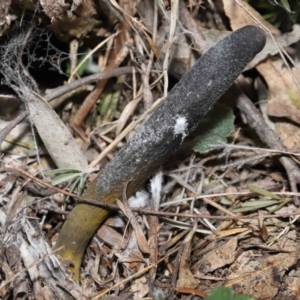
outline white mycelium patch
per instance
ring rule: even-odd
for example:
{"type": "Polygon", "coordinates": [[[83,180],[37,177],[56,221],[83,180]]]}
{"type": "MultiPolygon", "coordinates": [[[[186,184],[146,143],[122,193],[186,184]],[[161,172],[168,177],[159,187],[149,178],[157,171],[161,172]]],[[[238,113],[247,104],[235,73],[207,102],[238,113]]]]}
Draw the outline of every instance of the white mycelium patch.
{"type": "Polygon", "coordinates": [[[176,122],[174,128],[174,134],[177,135],[181,134],[182,136],[182,142],[187,135],[187,129],[188,125],[187,120],[184,116],[178,116],[178,119],[177,117],[176,122]]]}
{"type": "Polygon", "coordinates": [[[148,205],[149,201],[149,195],[145,190],[141,190],[141,191],[136,192],[136,194],[128,199],[129,205],[131,207],[146,207],[148,205]]]}
{"type": "Polygon", "coordinates": [[[162,184],[163,179],[163,175],[161,171],[159,171],[150,181],[150,187],[153,204],[155,210],[159,210],[160,202],[161,198],[162,184]]]}

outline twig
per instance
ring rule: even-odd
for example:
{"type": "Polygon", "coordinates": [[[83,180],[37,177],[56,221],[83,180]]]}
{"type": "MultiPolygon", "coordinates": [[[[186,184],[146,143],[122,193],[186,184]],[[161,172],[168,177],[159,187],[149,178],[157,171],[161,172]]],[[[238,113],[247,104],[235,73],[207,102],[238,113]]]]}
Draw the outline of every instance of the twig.
{"type": "MultiPolygon", "coordinates": [[[[254,105],[248,97],[243,93],[241,89],[237,84],[232,87],[232,91],[237,97],[237,105],[240,110],[245,117],[250,126],[254,129],[262,141],[266,143],[271,149],[275,149],[286,152],[286,149],[280,140],[276,135],[274,131],[270,129],[264,120],[260,112],[256,109],[254,105]]],[[[286,170],[290,183],[292,191],[296,193],[297,191],[297,184],[300,183],[300,171],[298,167],[295,163],[291,158],[282,156],[279,160],[282,164],[286,170]]],[[[295,203],[299,204],[298,198],[295,198],[295,203]]]]}
{"type": "Polygon", "coordinates": [[[205,38],[199,29],[198,25],[186,7],[186,6],[183,0],[179,0],[179,18],[181,23],[182,21],[182,25],[184,25],[188,31],[185,32],[186,34],[191,40],[197,49],[198,53],[202,53],[206,46],[207,48],[207,43],[205,42],[205,38]]]}
{"type": "MultiPolygon", "coordinates": [[[[185,218],[193,218],[197,219],[202,218],[224,220],[238,220],[258,218],[258,214],[253,214],[245,216],[238,216],[234,215],[226,216],[218,216],[202,214],[179,213],[175,213],[162,211],[154,211],[149,209],[135,208],[131,208],[131,210],[141,213],[151,215],[164,216],[162,217],[168,216],[173,217],[175,216],[185,218]]],[[[117,205],[105,203],[98,201],[93,200],[89,198],[83,197],[56,187],[36,177],[25,171],[20,168],[15,169],[23,175],[47,187],[52,189],[57,192],[74,198],[79,200],[78,203],[83,203],[91,205],[97,207],[102,207],[117,210],[120,208],[117,205]]],[[[219,197],[230,196],[234,195],[243,196],[253,194],[253,192],[237,192],[235,193],[223,193],[207,195],[203,195],[197,196],[196,199],[212,198],[219,197]]],[[[300,211],[296,211],[298,212],[292,213],[275,214],[263,215],[264,219],[272,218],[287,217],[293,216],[300,215],[300,211]]],[[[274,192],[275,195],[288,196],[300,196],[300,193],[282,192],[274,192]]],[[[190,197],[180,200],[181,202],[194,200],[196,197],[190,197]]]]}
{"type": "Polygon", "coordinates": [[[168,69],[174,50],[174,45],[177,38],[175,35],[176,31],[178,18],[179,8],[178,0],[171,0],[171,16],[169,20],[170,30],[169,34],[168,45],[163,63],[163,67],[164,87],[164,97],[166,97],[168,93],[169,81],[168,73],[168,69]]]}
{"type": "Polygon", "coordinates": [[[46,91],[46,95],[43,97],[46,101],[50,101],[62,95],[80,87],[83,85],[89,84],[103,79],[106,79],[132,73],[132,68],[130,67],[120,67],[122,68],[118,68],[102,72],[103,73],[94,74],[83,78],[72,82],[54,89],[51,89],[46,91]]]}
{"type": "MultiPolygon", "coordinates": [[[[141,77],[143,85],[143,97],[144,105],[145,109],[146,109],[150,108],[153,103],[153,96],[151,92],[149,81],[149,76],[148,67],[147,67],[145,62],[141,62],[140,66],[142,71],[141,73],[141,77]]],[[[143,49],[140,41],[139,36],[136,35],[135,38],[135,43],[140,55],[143,55],[143,49]]]]}
{"type": "Polygon", "coordinates": [[[14,128],[28,116],[28,112],[26,111],[20,114],[20,115],[10,122],[9,123],[9,124],[0,131],[0,145],[2,144],[6,137],[13,129],[14,128]]]}
{"type": "MultiPolygon", "coordinates": [[[[105,78],[98,81],[96,85],[94,90],[87,96],[79,109],[76,113],[74,117],[73,125],[79,127],[85,119],[90,111],[97,101],[102,93],[108,81],[108,78],[105,78]]],[[[126,43],[123,43],[122,47],[117,55],[113,52],[111,56],[108,64],[106,67],[106,71],[110,71],[114,69],[120,65],[127,55],[129,51],[128,47],[127,47],[126,43]]],[[[127,31],[126,24],[121,23],[120,26],[120,30],[123,30],[122,35],[117,37],[117,41],[120,40],[122,44],[122,36],[126,34],[127,31]]]]}
{"type": "Polygon", "coordinates": [[[119,32],[118,30],[116,33],[110,36],[100,43],[91,51],[90,51],[78,65],[76,68],[76,64],[74,69],[72,69],[72,72],[68,81],[68,83],[72,82],[72,80],[74,76],[83,64],[99,49],[107,42],[113,38],[120,33],[119,32]]]}

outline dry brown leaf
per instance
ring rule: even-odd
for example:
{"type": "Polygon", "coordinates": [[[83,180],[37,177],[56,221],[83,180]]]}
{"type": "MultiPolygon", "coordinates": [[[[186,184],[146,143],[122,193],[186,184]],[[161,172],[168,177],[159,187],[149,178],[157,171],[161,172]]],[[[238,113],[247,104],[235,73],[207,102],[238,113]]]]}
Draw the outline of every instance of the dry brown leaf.
{"type": "MultiPolygon", "coordinates": [[[[17,153],[15,154],[24,153],[29,154],[29,151],[33,150],[35,148],[34,141],[32,134],[31,127],[29,122],[23,122],[19,124],[7,135],[0,148],[1,152],[6,152],[10,151],[10,153],[17,153]]],[[[0,119],[0,131],[4,129],[9,123],[8,121],[4,121],[0,119]]]]}
{"type": "MultiPolygon", "coordinates": [[[[278,242],[274,243],[274,242],[269,245],[270,243],[267,245],[263,243],[261,237],[258,236],[254,237],[250,237],[244,240],[243,248],[246,250],[250,247],[252,248],[259,249],[276,252],[295,253],[298,245],[297,242],[297,234],[295,230],[291,230],[282,236],[278,242]]],[[[246,260],[241,254],[233,264],[230,269],[235,270],[242,260],[246,260]]],[[[277,237],[279,228],[276,226],[272,226],[268,225],[268,231],[272,233],[273,237],[276,233],[277,237]]],[[[287,213],[292,212],[290,213],[295,213],[296,209],[290,208],[284,208],[275,213],[287,213]]],[[[279,223],[280,229],[283,224],[278,219],[276,223],[279,223]]],[[[249,253],[245,256],[251,257],[249,253]]]]}
{"type": "MultiPolygon", "coordinates": [[[[282,69],[282,63],[280,59],[270,59],[257,66],[258,70],[267,82],[269,93],[268,110],[267,108],[268,115],[275,117],[284,117],[289,119],[298,124],[300,124],[300,93],[286,68],[282,69]]],[[[296,126],[290,122],[285,122],[283,120],[275,123],[275,131],[280,137],[283,143],[288,149],[297,148],[300,146],[300,134],[299,136],[300,131],[299,126],[296,126]]],[[[297,80],[300,81],[300,71],[293,67],[293,71],[297,80]]]]}
{"type": "Polygon", "coordinates": [[[202,275],[213,271],[233,262],[235,259],[235,252],[237,245],[237,237],[233,237],[227,242],[221,246],[217,247],[210,251],[199,261],[195,264],[195,266],[197,277],[201,277],[202,275]]]}
{"type": "Polygon", "coordinates": [[[133,214],[129,206],[125,200],[122,204],[122,202],[118,200],[117,203],[119,207],[120,207],[122,211],[126,216],[131,224],[134,230],[139,248],[145,253],[149,253],[150,251],[148,243],[142,229],[140,225],[133,214]]]}
{"type": "MultiPolygon", "coordinates": [[[[287,69],[282,67],[283,63],[280,59],[273,58],[261,63],[257,68],[268,84],[269,92],[268,114],[271,116],[280,117],[287,117],[300,124],[300,93],[290,75],[287,69]]],[[[294,76],[295,74],[296,79],[300,80],[300,71],[293,67],[294,76]]]]}
{"type": "Polygon", "coordinates": [[[285,147],[292,150],[300,148],[300,130],[299,126],[293,124],[288,122],[276,122],[276,127],[275,131],[282,141],[285,147]]]}
{"type": "MultiPolygon", "coordinates": [[[[115,254],[118,259],[119,263],[123,263],[126,269],[130,270],[131,274],[137,274],[143,271],[145,267],[145,261],[142,257],[142,253],[140,252],[139,247],[135,233],[132,230],[125,248],[122,252],[116,253],[115,254]]],[[[143,276],[133,280],[131,286],[131,290],[134,294],[133,299],[140,299],[144,297],[149,291],[149,285],[147,280],[145,276],[143,276]]]]}
{"type": "Polygon", "coordinates": [[[288,284],[285,291],[282,291],[283,295],[281,297],[280,293],[278,299],[296,299],[298,300],[300,295],[300,279],[299,272],[295,271],[293,271],[289,274],[288,278],[289,277],[288,284]],[[288,295],[288,298],[285,296],[288,295]]]}
{"type": "Polygon", "coordinates": [[[45,14],[50,18],[51,22],[50,28],[63,40],[68,40],[72,37],[80,38],[84,36],[96,26],[100,22],[93,17],[96,12],[93,1],[89,0],[83,0],[74,1],[72,6],[64,1],[46,0],[39,0],[45,14]]]}
{"type": "Polygon", "coordinates": [[[184,230],[186,231],[183,231],[164,243],[159,247],[159,253],[162,254],[168,249],[175,244],[186,234],[187,234],[188,230],[184,230]]]}
{"type": "Polygon", "coordinates": [[[245,1],[227,0],[223,0],[223,4],[225,13],[230,21],[231,27],[234,31],[246,25],[253,25],[258,26],[257,22],[253,18],[253,17],[257,20],[264,26],[269,29],[272,34],[280,34],[280,31],[273,26],[268,22],[253,8],[245,1]],[[238,4],[240,3],[242,4],[243,8],[238,4]]]}
{"type": "Polygon", "coordinates": [[[123,242],[123,238],[121,234],[111,227],[104,224],[99,229],[97,233],[97,236],[101,238],[105,243],[115,248],[121,248],[122,242],[123,242]]]}
{"type": "Polygon", "coordinates": [[[215,232],[213,233],[215,234],[210,235],[205,238],[207,240],[211,240],[220,239],[221,237],[225,237],[233,235],[244,232],[250,229],[248,228],[230,228],[232,229],[223,230],[215,232]]]}
{"type": "MultiPolygon", "coordinates": [[[[281,49],[289,46],[299,41],[300,39],[300,26],[297,24],[293,26],[293,30],[290,32],[275,36],[274,37],[276,43],[275,45],[274,41],[270,36],[267,36],[267,41],[265,46],[263,50],[259,53],[256,56],[248,65],[244,70],[248,70],[255,67],[259,63],[268,57],[273,56],[279,53],[279,49],[276,45],[277,44],[281,49]]],[[[230,34],[230,32],[226,31],[219,31],[214,29],[204,30],[202,29],[201,31],[205,38],[208,47],[214,44],[218,41],[230,34]]]]}
{"type": "Polygon", "coordinates": [[[88,166],[86,158],[67,127],[48,103],[36,96],[33,96],[27,104],[30,114],[30,118],[37,130],[42,140],[54,162],[59,169],[76,169],[84,172],[88,172],[88,166]]]}
{"type": "Polygon", "coordinates": [[[276,171],[269,173],[269,174],[274,181],[277,182],[284,182],[285,179],[280,172],[275,172],[276,171]]]}
{"type": "Polygon", "coordinates": [[[232,288],[235,293],[239,293],[248,294],[257,299],[273,299],[278,292],[278,288],[282,279],[282,277],[288,268],[295,264],[295,254],[279,254],[271,256],[267,255],[266,257],[258,257],[251,251],[243,253],[239,259],[239,264],[236,263],[234,267],[232,267],[233,273],[226,278],[230,281],[225,286],[232,288]]]}
{"type": "Polygon", "coordinates": [[[268,230],[264,222],[263,213],[263,211],[259,211],[258,214],[259,214],[258,223],[259,223],[258,225],[260,230],[260,234],[263,240],[264,241],[266,242],[268,240],[269,234],[268,230]]]}
{"type": "Polygon", "coordinates": [[[197,228],[197,224],[196,221],[190,233],[186,236],[183,242],[184,246],[181,259],[180,261],[179,274],[176,286],[178,287],[195,288],[198,284],[198,282],[194,277],[191,271],[189,262],[190,258],[191,242],[197,228]]]}
{"type": "Polygon", "coordinates": [[[203,291],[191,288],[182,287],[178,287],[174,289],[176,290],[176,292],[185,294],[198,295],[198,296],[203,298],[207,297],[207,294],[204,292],[203,291]]]}

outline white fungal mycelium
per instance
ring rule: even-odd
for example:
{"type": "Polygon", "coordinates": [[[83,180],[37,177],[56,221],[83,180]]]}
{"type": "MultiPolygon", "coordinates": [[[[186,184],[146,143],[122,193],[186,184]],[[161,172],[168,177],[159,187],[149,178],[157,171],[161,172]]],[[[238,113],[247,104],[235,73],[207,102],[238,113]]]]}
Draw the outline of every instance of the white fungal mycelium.
{"type": "Polygon", "coordinates": [[[136,192],[136,194],[128,199],[129,205],[131,207],[146,207],[148,205],[150,197],[149,196],[149,192],[148,194],[145,190],[141,190],[141,191],[136,192]]]}
{"type": "Polygon", "coordinates": [[[153,206],[155,210],[158,210],[160,205],[161,195],[163,179],[163,175],[162,171],[160,171],[155,175],[154,175],[150,181],[150,187],[152,199],[154,205],[153,206]]]}
{"type": "Polygon", "coordinates": [[[182,141],[187,135],[187,131],[188,125],[186,117],[182,116],[178,116],[176,119],[176,122],[174,128],[174,134],[177,135],[181,134],[182,136],[182,141]]]}

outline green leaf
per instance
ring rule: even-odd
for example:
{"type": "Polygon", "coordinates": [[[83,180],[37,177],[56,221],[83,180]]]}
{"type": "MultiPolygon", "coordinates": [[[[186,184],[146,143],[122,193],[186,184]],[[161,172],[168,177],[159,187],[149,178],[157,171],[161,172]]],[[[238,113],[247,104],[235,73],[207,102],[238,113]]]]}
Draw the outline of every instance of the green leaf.
{"type": "Polygon", "coordinates": [[[193,150],[197,152],[204,153],[209,151],[213,149],[214,145],[226,142],[229,135],[233,132],[234,128],[234,115],[231,108],[224,105],[217,104],[206,116],[200,123],[197,128],[193,134],[194,138],[193,143],[193,150]]]}
{"type": "Polygon", "coordinates": [[[241,204],[241,207],[233,210],[234,213],[236,213],[254,211],[264,208],[274,205],[278,205],[278,201],[274,200],[261,200],[257,201],[249,201],[241,204]]]}
{"type": "Polygon", "coordinates": [[[120,91],[115,91],[117,92],[106,94],[105,93],[101,99],[100,103],[97,107],[97,109],[101,116],[107,120],[112,120],[114,116],[120,97],[121,93],[120,91]]]}
{"type": "Polygon", "coordinates": [[[277,195],[273,194],[273,193],[266,190],[260,187],[250,184],[247,185],[247,186],[249,190],[250,190],[256,193],[273,199],[280,200],[281,198],[277,195]]]}
{"type": "Polygon", "coordinates": [[[233,293],[231,289],[224,287],[220,287],[216,289],[209,293],[208,297],[205,298],[205,300],[233,300],[233,293]]]}
{"type": "Polygon", "coordinates": [[[62,183],[72,181],[72,180],[80,177],[82,175],[78,173],[64,173],[66,174],[62,174],[57,176],[52,180],[52,184],[55,186],[62,183]]]}
{"type": "Polygon", "coordinates": [[[265,20],[274,20],[272,19],[276,18],[276,13],[271,13],[267,14],[264,14],[263,17],[265,20]]]}
{"type": "Polygon", "coordinates": [[[86,177],[84,173],[82,171],[74,169],[54,169],[56,170],[52,170],[44,172],[45,175],[48,176],[54,176],[54,178],[52,180],[52,184],[55,185],[61,184],[61,183],[73,181],[75,179],[84,177],[85,178],[86,177]]]}
{"type": "Polygon", "coordinates": [[[280,1],[282,5],[286,10],[287,11],[290,13],[292,12],[291,9],[290,5],[289,4],[288,0],[282,0],[280,1]]]}
{"type": "MultiPolygon", "coordinates": [[[[82,64],[76,73],[76,75],[81,76],[83,73],[87,68],[91,62],[91,58],[89,58],[82,64]]],[[[86,53],[80,55],[78,60],[77,62],[77,66],[81,63],[86,56],[86,55],[92,50],[88,48],[86,51],[86,53]]],[[[71,69],[70,62],[68,62],[67,65],[66,73],[67,75],[71,75],[71,69]]]]}
{"type": "Polygon", "coordinates": [[[81,174],[82,172],[82,171],[75,169],[57,169],[53,170],[50,170],[43,173],[47,176],[52,175],[63,174],[70,173],[74,173],[81,174]]]}
{"type": "Polygon", "coordinates": [[[208,296],[204,299],[207,300],[255,300],[254,298],[244,295],[240,295],[234,296],[232,290],[226,287],[220,287],[210,292],[208,296]]]}

